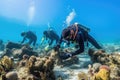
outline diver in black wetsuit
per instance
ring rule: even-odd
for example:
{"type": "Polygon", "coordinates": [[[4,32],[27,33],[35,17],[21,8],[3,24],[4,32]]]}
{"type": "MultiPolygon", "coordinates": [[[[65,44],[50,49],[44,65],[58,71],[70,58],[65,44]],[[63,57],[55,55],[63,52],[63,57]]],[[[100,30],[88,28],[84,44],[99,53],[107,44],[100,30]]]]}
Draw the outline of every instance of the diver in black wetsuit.
{"type": "Polygon", "coordinates": [[[25,43],[23,42],[27,39],[29,39],[28,45],[29,44],[30,46],[33,42],[33,46],[35,46],[37,40],[37,36],[31,31],[27,31],[29,32],[22,32],[21,35],[23,38],[22,42],[20,43],[25,43]]]}
{"type": "Polygon", "coordinates": [[[43,36],[46,40],[49,39],[49,46],[52,45],[54,40],[55,40],[57,44],[59,40],[59,36],[52,30],[47,30],[43,32],[44,36],[43,36]]]}
{"type": "Polygon", "coordinates": [[[55,50],[58,50],[62,41],[63,40],[72,41],[78,43],[78,47],[79,49],[74,52],[68,53],[63,54],[65,55],[61,55],[59,56],[63,59],[66,59],[73,56],[81,53],[84,52],[84,42],[88,41],[98,49],[101,49],[101,47],[96,41],[93,37],[88,34],[89,29],[83,29],[83,25],[77,23],[75,24],[74,24],[70,26],[69,26],[65,29],[62,31],[62,35],[60,40],[56,47],[55,46],[55,50]]]}

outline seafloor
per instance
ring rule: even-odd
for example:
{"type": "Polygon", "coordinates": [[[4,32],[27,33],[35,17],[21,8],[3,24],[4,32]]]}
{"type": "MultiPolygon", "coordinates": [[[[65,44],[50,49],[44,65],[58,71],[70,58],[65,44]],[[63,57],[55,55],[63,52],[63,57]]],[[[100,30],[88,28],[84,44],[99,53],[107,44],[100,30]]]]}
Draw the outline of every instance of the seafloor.
{"type": "MultiPolygon", "coordinates": [[[[106,65],[110,67],[111,71],[110,73],[114,75],[112,75],[110,75],[111,80],[120,80],[120,71],[117,70],[120,70],[120,44],[118,43],[104,43],[102,46],[104,47],[104,51],[103,52],[96,50],[98,49],[93,49],[92,57],[88,55],[89,48],[86,48],[86,51],[83,53],[78,55],[73,59],[67,61],[61,60],[61,62],[58,61],[59,56],[55,57],[56,53],[54,51],[52,52],[51,50],[47,52],[44,52],[43,49],[36,50],[34,53],[31,48],[27,47],[12,48],[8,49],[10,47],[5,48],[4,51],[2,51],[0,52],[1,58],[0,69],[1,80],[99,80],[97,79],[92,79],[88,78],[90,77],[88,73],[89,73],[89,69],[88,65],[92,65],[97,62],[98,63],[99,63],[102,65],[106,65]],[[12,76],[8,76],[7,74],[12,71],[14,73],[13,76],[14,76],[16,73],[17,77],[16,79],[8,79],[12,76]],[[28,69],[28,73],[23,73],[25,72],[20,73],[20,71],[19,69],[23,68],[22,67],[26,67],[26,64],[28,69]],[[8,61],[13,62],[14,66],[13,68],[12,62],[11,64],[6,62],[7,60],[6,57],[4,56],[8,56],[8,58],[11,58],[12,56],[12,60],[10,61],[10,59],[8,61]],[[23,52],[28,55],[30,52],[31,54],[30,56],[29,54],[29,59],[25,56],[24,55],[22,52],[23,52]],[[116,67],[114,71],[116,71],[115,74],[113,74],[112,70],[115,66],[116,67]],[[30,78],[25,78],[29,75],[31,75],[32,73],[32,77],[30,78]],[[40,54],[39,55],[31,56],[34,54],[32,53],[38,54],[40,54]],[[49,56],[51,56],[52,54],[52,59],[48,57],[49,56]],[[96,58],[96,53],[98,58],[100,59],[96,58]],[[114,60],[114,61],[108,59],[110,59],[110,58],[114,60]],[[25,76],[22,78],[23,75],[27,75],[25,76]],[[101,53],[103,53],[102,56],[101,55],[100,57],[101,53]],[[19,63],[22,61],[23,61],[21,64],[19,63]],[[38,65],[36,64],[40,63],[40,65],[38,65]],[[38,66],[36,68],[35,64],[36,65],[38,66]],[[38,74],[40,75],[36,75],[36,73],[38,74]],[[101,59],[104,58],[105,56],[105,59],[101,59]],[[19,55],[23,54],[22,55],[22,56],[19,55]],[[16,59],[19,58],[19,60],[16,59]],[[8,54],[10,53],[11,55],[8,54]],[[5,78],[2,77],[4,76],[5,78]],[[39,56],[39,58],[37,57],[39,56]],[[2,62],[3,60],[3,64],[2,62]],[[17,62],[17,66],[16,64],[17,62]],[[21,75],[22,73],[22,77],[21,75]],[[47,58],[46,56],[47,55],[47,58]],[[31,57],[32,56],[32,59],[31,57]],[[108,63],[107,61],[108,60],[108,63]],[[28,63],[30,64],[27,64],[28,63]],[[54,75],[51,75],[52,74],[54,75]]],[[[110,78],[105,78],[107,79],[99,79],[102,80],[107,80],[110,78]]],[[[68,50],[68,52],[72,50],[73,49],[68,50]]],[[[99,73],[98,71],[96,74],[99,73]]],[[[16,43],[15,44],[16,46],[16,43]]]]}

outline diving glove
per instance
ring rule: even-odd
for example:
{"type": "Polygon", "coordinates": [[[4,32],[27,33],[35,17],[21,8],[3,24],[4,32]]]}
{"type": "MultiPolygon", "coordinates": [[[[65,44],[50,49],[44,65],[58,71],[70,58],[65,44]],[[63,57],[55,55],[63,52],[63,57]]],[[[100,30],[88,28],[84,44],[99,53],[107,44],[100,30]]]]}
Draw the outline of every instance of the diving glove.
{"type": "Polygon", "coordinates": [[[72,57],[72,54],[69,53],[65,53],[59,56],[61,57],[59,58],[64,59],[69,59],[67,58],[72,57]]]}
{"type": "Polygon", "coordinates": [[[47,51],[49,50],[49,45],[48,45],[44,48],[46,52],[47,51]]]}
{"type": "Polygon", "coordinates": [[[55,51],[59,51],[60,45],[56,45],[55,47],[54,45],[54,49],[55,51]]]}
{"type": "Polygon", "coordinates": [[[67,43],[65,43],[64,42],[63,47],[66,47],[67,43]]]}
{"type": "Polygon", "coordinates": [[[43,41],[44,43],[45,38],[43,36],[40,43],[42,46],[43,41]]]}

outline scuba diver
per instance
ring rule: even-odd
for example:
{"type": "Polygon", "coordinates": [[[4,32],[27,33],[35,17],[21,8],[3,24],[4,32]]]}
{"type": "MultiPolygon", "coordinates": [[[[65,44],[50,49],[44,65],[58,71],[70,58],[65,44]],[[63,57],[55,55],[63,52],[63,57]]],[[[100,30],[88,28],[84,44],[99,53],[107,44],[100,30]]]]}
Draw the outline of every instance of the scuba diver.
{"type": "Polygon", "coordinates": [[[102,48],[90,34],[89,36],[88,32],[90,31],[90,29],[80,24],[76,23],[74,24],[69,26],[62,31],[61,39],[60,40],[58,44],[57,43],[57,47],[56,45],[54,49],[56,50],[54,51],[58,51],[60,47],[60,45],[64,39],[65,40],[75,42],[76,42],[78,47],[76,51],[74,52],[68,53],[64,53],[66,54],[60,55],[61,60],[62,59],[66,59],[73,56],[81,53],[84,52],[84,47],[85,49],[84,42],[87,42],[88,45],[88,41],[89,42],[98,49],[101,49],[102,48]]]}
{"type": "Polygon", "coordinates": [[[23,42],[27,39],[29,39],[28,45],[29,44],[30,46],[33,42],[33,46],[35,46],[37,40],[37,36],[31,31],[27,31],[29,32],[22,32],[21,35],[23,38],[22,42],[20,43],[25,43],[23,42]]]}
{"type": "Polygon", "coordinates": [[[48,45],[44,48],[46,48],[46,51],[48,47],[52,45],[55,40],[57,44],[59,40],[59,36],[55,33],[55,31],[51,29],[47,30],[46,29],[43,33],[43,36],[41,42],[41,46],[45,40],[48,40],[48,45]]]}

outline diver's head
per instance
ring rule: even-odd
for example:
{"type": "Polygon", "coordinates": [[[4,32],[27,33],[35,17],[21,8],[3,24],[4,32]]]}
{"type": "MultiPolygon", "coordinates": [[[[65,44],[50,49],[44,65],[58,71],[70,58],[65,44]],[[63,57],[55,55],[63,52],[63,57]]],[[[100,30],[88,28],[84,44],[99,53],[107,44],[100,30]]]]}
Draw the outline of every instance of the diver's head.
{"type": "Polygon", "coordinates": [[[70,38],[71,34],[70,29],[67,29],[67,28],[63,30],[62,33],[62,37],[67,40],[70,38]]]}
{"type": "Polygon", "coordinates": [[[26,32],[22,32],[21,35],[21,36],[25,36],[26,32]]]}

